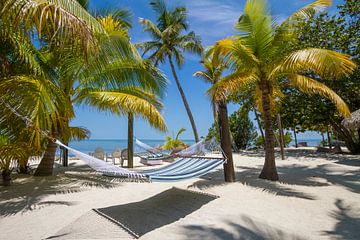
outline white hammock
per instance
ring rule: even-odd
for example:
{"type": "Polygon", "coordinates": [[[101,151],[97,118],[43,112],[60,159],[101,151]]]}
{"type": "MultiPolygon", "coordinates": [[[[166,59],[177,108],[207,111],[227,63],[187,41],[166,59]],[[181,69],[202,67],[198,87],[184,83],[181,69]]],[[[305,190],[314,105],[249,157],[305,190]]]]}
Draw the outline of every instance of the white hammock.
{"type": "Polygon", "coordinates": [[[206,174],[210,171],[214,169],[224,163],[227,160],[221,157],[217,158],[205,157],[192,157],[180,158],[172,163],[165,166],[161,168],[152,169],[147,171],[139,172],[131,171],[121,167],[115,166],[109,163],[83,153],[65,145],[60,142],[61,141],[56,140],[56,144],[65,148],[69,150],[73,154],[78,157],[89,165],[94,170],[101,173],[106,176],[115,177],[119,177],[133,179],[141,181],[165,181],[163,182],[179,181],[201,176],[206,174]]]}
{"type": "Polygon", "coordinates": [[[204,139],[196,143],[181,151],[176,154],[178,156],[184,157],[197,156],[202,156],[215,151],[220,152],[222,152],[220,145],[216,140],[217,139],[213,138],[205,142],[205,140],[204,139]]]}
{"type": "Polygon", "coordinates": [[[160,150],[152,147],[142,142],[137,139],[135,139],[135,143],[140,147],[145,150],[151,153],[155,154],[160,152],[160,150]]]}
{"type": "Polygon", "coordinates": [[[108,176],[121,177],[133,178],[146,180],[148,178],[143,174],[128,170],[124,168],[119,167],[112,164],[88,155],[65,145],[58,140],[56,140],[56,144],[67,149],[70,152],[82,160],[90,167],[96,171],[108,176]]]}
{"type": "Polygon", "coordinates": [[[176,154],[176,155],[184,157],[187,157],[196,155],[200,156],[205,154],[207,152],[205,148],[205,144],[204,140],[202,140],[184,149],[177,153],[176,154]]]}

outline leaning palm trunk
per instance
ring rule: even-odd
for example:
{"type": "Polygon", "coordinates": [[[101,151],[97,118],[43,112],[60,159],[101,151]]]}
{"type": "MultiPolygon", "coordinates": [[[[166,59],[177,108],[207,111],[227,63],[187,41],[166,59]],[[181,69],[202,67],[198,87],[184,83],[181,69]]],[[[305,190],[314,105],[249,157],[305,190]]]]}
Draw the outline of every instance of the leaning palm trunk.
{"type": "Polygon", "coordinates": [[[40,164],[38,166],[34,175],[37,176],[48,176],[52,175],[53,171],[53,167],[55,159],[55,155],[57,147],[57,146],[54,142],[50,141],[49,141],[44,155],[41,160],[40,164]]]}
{"type": "Polygon", "coordinates": [[[223,150],[227,158],[227,160],[224,164],[224,171],[225,181],[228,182],[233,182],[235,181],[235,177],[233,161],[232,155],[231,142],[230,130],[229,128],[227,107],[225,101],[220,101],[218,104],[218,113],[221,143],[221,147],[223,150]]]}
{"type": "Polygon", "coordinates": [[[274,142],[274,136],[272,122],[270,104],[271,82],[264,80],[262,80],[260,84],[263,115],[265,134],[265,163],[261,172],[259,178],[275,181],[279,180],[278,176],[275,163],[274,142]]]}
{"type": "Polygon", "coordinates": [[[188,103],[181,85],[176,73],[174,65],[170,56],[168,56],[171,67],[172,72],[176,83],[179,91],[188,116],[193,130],[195,141],[198,142],[199,140],[199,139],[195,123],[193,116],[188,103]]]}

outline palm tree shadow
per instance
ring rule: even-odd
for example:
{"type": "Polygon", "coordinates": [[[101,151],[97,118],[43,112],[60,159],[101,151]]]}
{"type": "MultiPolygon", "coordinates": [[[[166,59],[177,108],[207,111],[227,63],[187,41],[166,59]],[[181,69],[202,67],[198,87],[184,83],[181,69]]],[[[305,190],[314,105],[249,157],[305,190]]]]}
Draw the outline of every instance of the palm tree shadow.
{"type": "Polygon", "coordinates": [[[185,226],[186,231],[184,231],[188,239],[208,239],[215,240],[219,239],[236,240],[255,240],[272,239],[283,240],[287,239],[292,240],[299,240],[306,239],[299,236],[287,233],[279,229],[274,228],[268,225],[253,220],[247,216],[242,216],[241,218],[244,223],[243,225],[233,222],[227,221],[226,224],[228,225],[226,229],[222,228],[214,227],[207,227],[199,225],[191,225],[185,226]],[[230,228],[232,230],[225,230],[230,228]]]}
{"type": "Polygon", "coordinates": [[[328,231],[324,232],[324,234],[328,234],[337,236],[336,237],[336,238],[347,239],[360,239],[360,224],[359,209],[354,209],[349,205],[345,205],[344,201],[340,199],[337,199],[335,203],[337,210],[334,211],[329,215],[338,221],[333,231],[328,231]],[[357,216],[354,215],[356,214],[357,216]]]}
{"type": "MultiPolygon", "coordinates": [[[[277,168],[279,173],[280,181],[276,182],[269,181],[258,178],[262,166],[250,167],[243,167],[239,166],[236,172],[236,181],[248,186],[264,190],[280,196],[284,196],[315,200],[315,196],[306,193],[295,189],[292,186],[296,185],[314,187],[319,187],[333,185],[338,185],[343,186],[351,192],[360,193],[360,176],[356,171],[350,170],[346,171],[346,174],[342,173],[336,173],[332,172],[328,164],[320,165],[314,168],[298,165],[294,165],[282,166],[277,168]]],[[[226,184],[223,179],[223,170],[220,169],[207,175],[194,183],[190,187],[196,187],[200,189],[205,189],[226,184]]]]}
{"type": "Polygon", "coordinates": [[[56,168],[54,176],[44,177],[35,177],[30,175],[14,174],[14,182],[12,186],[8,187],[0,187],[0,216],[6,216],[15,214],[22,212],[30,211],[52,205],[64,205],[69,206],[77,204],[76,202],[66,201],[43,201],[43,198],[51,195],[60,194],[66,194],[84,191],[88,188],[96,187],[97,188],[112,188],[118,186],[122,182],[116,181],[112,178],[105,177],[92,173],[88,167],[82,166],[75,166],[74,164],[70,164],[68,168],[56,168]]]}
{"type": "MultiPolygon", "coordinates": [[[[314,149],[292,148],[286,148],[285,151],[285,157],[296,158],[316,159],[320,158],[325,159],[330,161],[334,161],[334,163],[347,165],[354,166],[360,166],[360,155],[353,155],[345,152],[336,154],[330,153],[318,152],[314,149]]],[[[266,153],[262,150],[253,150],[249,151],[240,151],[241,156],[250,157],[257,157],[264,158],[266,153]]],[[[279,149],[275,149],[275,155],[278,160],[281,157],[279,149]]]]}
{"type": "MultiPolygon", "coordinates": [[[[309,194],[302,192],[297,191],[286,185],[274,182],[261,179],[258,178],[260,171],[256,168],[243,168],[243,171],[239,172],[236,172],[236,181],[248,186],[275,194],[275,195],[293,197],[301,198],[311,200],[315,200],[315,197],[309,194]]],[[[197,181],[188,187],[196,187],[202,190],[213,187],[218,186],[225,185],[223,175],[223,171],[224,170],[220,169],[216,171],[211,173],[210,173],[201,179],[202,180],[197,181]]]]}

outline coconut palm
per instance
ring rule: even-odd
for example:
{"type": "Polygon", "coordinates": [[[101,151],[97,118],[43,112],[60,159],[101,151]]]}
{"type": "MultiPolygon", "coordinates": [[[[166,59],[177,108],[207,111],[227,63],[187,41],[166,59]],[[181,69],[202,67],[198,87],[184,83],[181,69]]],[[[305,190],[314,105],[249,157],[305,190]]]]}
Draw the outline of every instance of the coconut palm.
{"type": "MultiPolygon", "coordinates": [[[[20,112],[26,119],[27,127],[34,130],[35,139],[40,143],[43,139],[43,135],[48,135],[54,138],[58,138],[66,143],[75,137],[80,138],[86,137],[88,132],[83,129],[70,127],[69,123],[74,116],[73,105],[78,104],[84,104],[95,107],[101,110],[106,110],[120,114],[124,113],[133,112],[147,119],[151,125],[163,130],[166,126],[159,110],[161,106],[156,97],[161,94],[166,84],[166,80],[162,74],[147,61],[143,61],[133,46],[129,43],[129,39],[121,33],[115,31],[97,36],[97,51],[81,54],[74,54],[70,45],[60,49],[43,46],[43,56],[46,56],[47,62],[53,69],[54,75],[42,77],[38,75],[31,76],[25,75],[2,79],[0,86],[3,101],[10,105],[10,109],[14,109],[18,111],[0,111],[2,123],[16,118],[16,113],[20,112]],[[44,134],[44,129],[49,132],[44,134]]],[[[35,174],[40,175],[51,175],[55,156],[56,145],[51,141],[47,141],[46,151],[35,174]]],[[[25,126],[21,125],[10,127],[9,133],[21,132],[25,126]]],[[[114,22],[119,21],[114,18],[114,22]]]]}
{"type": "Polygon", "coordinates": [[[220,99],[228,93],[238,91],[242,86],[255,85],[255,97],[264,120],[266,153],[264,166],[259,177],[271,180],[278,180],[278,175],[276,169],[274,151],[274,136],[272,122],[272,109],[276,101],[275,93],[280,92],[280,79],[284,79],[291,85],[309,94],[320,94],[330,99],[336,106],[339,112],[345,116],[349,116],[349,110],[346,104],[336,93],[320,82],[316,81],[317,78],[325,76],[335,79],[352,72],[356,66],[347,55],[324,49],[311,48],[288,52],[283,51],[285,45],[296,39],[294,32],[298,21],[310,16],[318,10],[331,4],[331,0],[319,0],[299,10],[278,26],[270,14],[265,0],[247,0],[243,13],[236,24],[237,35],[218,41],[216,46],[224,57],[228,59],[232,65],[233,73],[214,85],[211,92],[220,99]]]}
{"type": "MultiPolygon", "coordinates": [[[[227,66],[224,62],[220,60],[220,56],[216,56],[214,57],[213,53],[213,49],[209,48],[204,55],[205,55],[202,60],[201,63],[203,66],[205,70],[203,71],[198,71],[194,73],[194,76],[198,77],[205,81],[205,82],[210,84],[213,85],[217,82],[218,82],[227,66]]],[[[212,101],[212,106],[214,121],[216,121],[217,117],[217,109],[216,102],[212,101]]]]}
{"type": "Polygon", "coordinates": [[[145,31],[149,33],[153,39],[153,40],[138,44],[137,46],[143,50],[143,55],[149,53],[149,59],[157,65],[159,63],[163,63],[168,60],[170,64],[171,70],[182,99],[185,108],[193,130],[195,141],[198,142],[199,140],[195,122],[191,111],[178,77],[176,73],[174,60],[179,68],[184,64],[184,58],[183,53],[188,52],[198,54],[202,53],[202,48],[200,39],[194,32],[184,33],[188,28],[188,24],[186,20],[186,7],[176,7],[170,11],[162,0],[154,0],[150,2],[150,4],[157,15],[157,20],[156,24],[147,19],[140,19],[140,22],[143,26],[145,31]]]}
{"type": "MultiPolygon", "coordinates": [[[[214,96],[210,96],[214,115],[214,121],[219,123],[221,143],[221,146],[227,158],[227,161],[224,165],[224,174],[226,182],[231,182],[235,181],[235,176],[233,163],[231,143],[231,134],[228,122],[228,116],[227,103],[226,98],[218,99],[214,98],[214,96]],[[215,120],[218,119],[218,121],[215,120]]],[[[211,47],[205,54],[205,58],[201,61],[205,71],[197,71],[194,75],[201,78],[206,81],[214,85],[220,81],[222,82],[223,74],[227,67],[227,65],[223,58],[219,54],[216,48],[211,47]]]]}

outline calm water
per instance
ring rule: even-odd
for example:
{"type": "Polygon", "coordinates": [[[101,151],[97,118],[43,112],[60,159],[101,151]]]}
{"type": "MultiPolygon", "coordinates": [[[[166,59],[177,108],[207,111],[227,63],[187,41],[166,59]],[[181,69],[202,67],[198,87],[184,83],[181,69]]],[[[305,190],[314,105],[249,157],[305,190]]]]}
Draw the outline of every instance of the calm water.
{"type": "MultiPolygon", "coordinates": [[[[90,140],[76,141],[70,142],[69,146],[75,149],[85,153],[93,152],[97,147],[101,147],[103,148],[105,152],[112,152],[115,148],[119,148],[122,149],[127,148],[127,139],[121,139],[115,140],[117,139],[102,140],[92,139],[90,140]]],[[[164,140],[147,140],[141,139],[139,140],[153,147],[156,147],[164,144],[164,140]]],[[[192,140],[184,140],[185,144],[191,145],[195,142],[192,140]]],[[[135,152],[139,151],[143,151],[143,150],[139,148],[134,143],[134,148],[135,152]]]]}
{"type": "MultiPolygon", "coordinates": [[[[76,141],[70,142],[70,146],[82,152],[87,153],[92,152],[98,147],[102,147],[105,151],[106,152],[111,152],[116,148],[124,149],[127,145],[127,141],[128,140],[124,139],[115,140],[117,139],[102,140],[92,139],[90,140],[76,141]]],[[[139,139],[143,142],[151,146],[156,147],[164,144],[164,140],[159,140],[139,139]]],[[[307,142],[309,147],[310,146],[318,146],[320,143],[321,139],[299,139],[298,142],[307,142]]],[[[186,144],[190,145],[194,144],[194,140],[183,140],[186,144]]],[[[138,148],[134,143],[135,152],[139,151],[143,151],[139,148],[138,148]]],[[[290,146],[295,145],[294,141],[290,143],[290,146]]]]}

